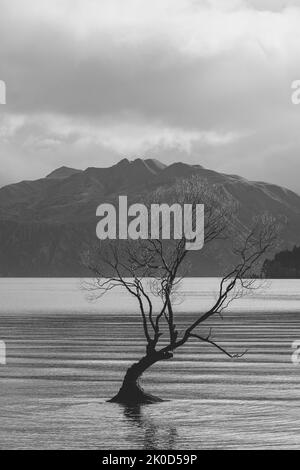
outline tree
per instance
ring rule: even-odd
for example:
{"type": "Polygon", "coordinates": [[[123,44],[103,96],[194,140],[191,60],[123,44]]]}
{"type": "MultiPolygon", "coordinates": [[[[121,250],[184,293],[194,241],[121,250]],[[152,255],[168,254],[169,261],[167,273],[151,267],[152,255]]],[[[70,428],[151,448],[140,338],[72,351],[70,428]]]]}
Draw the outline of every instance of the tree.
{"type": "Polygon", "coordinates": [[[268,258],[265,262],[263,266],[263,272],[267,278],[277,278],[284,279],[282,278],[299,279],[300,277],[300,247],[294,246],[294,248],[290,250],[284,250],[279,252],[275,254],[274,258],[270,260],[268,258]]]}
{"type": "MultiPolygon", "coordinates": [[[[180,335],[176,325],[176,316],[174,312],[174,304],[180,283],[188,271],[188,259],[191,253],[186,250],[185,239],[168,241],[157,239],[115,242],[104,242],[94,251],[85,254],[85,263],[96,277],[86,287],[93,298],[98,297],[115,288],[122,287],[137,300],[145,339],[145,355],[127,369],[120,391],[109,401],[127,404],[152,403],[163,400],[146,393],[139,384],[142,374],[157,362],[171,359],[178,348],[182,347],[191,339],[208,343],[231,358],[240,357],[245,353],[233,354],[213,340],[211,331],[204,334],[201,330],[202,324],[214,315],[221,314],[232,301],[250,290],[257,288],[257,281],[265,256],[275,244],[278,229],[275,220],[265,215],[255,220],[251,228],[240,227],[235,236],[237,242],[233,248],[236,262],[221,279],[216,300],[209,310],[200,314],[180,335]],[[155,309],[153,303],[153,295],[160,299],[160,309],[155,309]]],[[[231,203],[223,198],[223,202],[203,184],[199,185],[199,181],[193,179],[173,188],[172,197],[181,202],[193,202],[194,205],[200,201],[205,203],[205,245],[221,238],[227,240],[234,223],[234,209],[231,203]]],[[[158,194],[166,199],[166,192],[158,194]]]]}

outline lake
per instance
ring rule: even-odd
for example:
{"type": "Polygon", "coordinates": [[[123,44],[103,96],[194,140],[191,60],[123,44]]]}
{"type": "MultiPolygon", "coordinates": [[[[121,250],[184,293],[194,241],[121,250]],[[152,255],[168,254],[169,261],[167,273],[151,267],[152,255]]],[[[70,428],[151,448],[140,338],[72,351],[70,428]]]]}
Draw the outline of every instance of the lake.
{"type": "MultiPolygon", "coordinates": [[[[116,393],[128,365],[143,354],[144,343],[136,305],[123,291],[111,291],[107,296],[92,303],[87,300],[80,279],[0,279],[0,340],[5,341],[7,349],[7,365],[0,365],[0,448],[5,449],[216,449],[278,448],[300,449],[300,366],[291,362],[293,340],[300,340],[300,280],[272,280],[261,290],[232,304],[223,318],[217,317],[200,330],[205,333],[212,326],[214,339],[231,352],[249,351],[241,358],[232,360],[209,345],[192,341],[178,351],[173,359],[156,365],[146,373],[143,381],[144,389],[170,401],[131,409],[105,402],[116,393]]],[[[218,283],[218,279],[185,279],[177,307],[177,325],[181,330],[212,302],[218,283]]]]}

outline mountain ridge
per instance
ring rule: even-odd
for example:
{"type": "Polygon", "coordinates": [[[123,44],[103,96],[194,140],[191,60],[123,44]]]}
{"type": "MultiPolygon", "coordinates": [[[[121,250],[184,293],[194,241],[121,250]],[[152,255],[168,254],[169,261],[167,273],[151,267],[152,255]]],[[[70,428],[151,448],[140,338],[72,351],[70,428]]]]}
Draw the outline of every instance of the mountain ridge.
{"type": "Polygon", "coordinates": [[[206,172],[221,177],[230,178],[250,184],[265,185],[280,188],[288,192],[293,193],[300,197],[296,192],[284,186],[260,180],[250,180],[245,177],[235,174],[219,172],[204,167],[198,164],[190,164],[183,162],[174,162],[168,165],[161,162],[155,158],[145,158],[147,159],[138,158],[131,160],[124,158],[112,166],[106,167],[88,167],[84,170],[66,166],[64,165],[51,171],[49,174],[36,180],[22,180],[18,182],[8,184],[0,187],[0,191],[4,188],[12,187],[21,183],[28,184],[47,179],[66,179],[74,175],[86,172],[99,171],[108,172],[113,169],[125,168],[133,170],[136,165],[141,165],[149,171],[149,173],[156,174],[165,170],[173,175],[177,175],[182,176],[182,172],[189,174],[196,170],[206,172]],[[155,170],[153,172],[153,166],[155,170]]]}
{"type": "MultiPolygon", "coordinates": [[[[132,161],[123,159],[110,167],[103,168],[91,167],[81,170],[65,167],[58,168],[45,177],[32,181],[24,181],[0,188],[0,276],[83,276],[88,274],[80,265],[79,257],[82,247],[96,242],[95,230],[97,221],[96,214],[96,207],[103,202],[115,202],[118,195],[126,194],[131,202],[143,201],[159,188],[168,188],[177,182],[182,183],[185,179],[196,176],[213,190],[221,189],[223,196],[231,199],[240,206],[239,223],[246,227],[254,216],[267,212],[275,215],[286,222],[282,240],[282,248],[289,248],[300,242],[300,196],[287,188],[259,181],[250,181],[237,175],[227,175],[200,166],[177,162],[167,166],[154,159],[144,159],[139,158],[132,161]]],[[[201,251],[195,255],[192,268],[192,275],[219,275],[223,248],[219,246],[208,258],[203,260],[201,251]]]]}

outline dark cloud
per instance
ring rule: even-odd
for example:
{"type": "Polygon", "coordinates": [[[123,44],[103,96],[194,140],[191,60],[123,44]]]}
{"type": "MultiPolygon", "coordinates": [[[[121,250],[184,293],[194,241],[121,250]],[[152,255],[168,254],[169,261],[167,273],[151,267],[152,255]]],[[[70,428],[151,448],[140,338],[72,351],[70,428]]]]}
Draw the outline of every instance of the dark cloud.
{"type": "Polygon", "coordinates": [[[145,0],[128,0],[125,7],[122,0],[85,1],[27,0],[0,0],[0,49],[1,78],[7,82],[8,103],[0,116],[0,145],[2,172],[0,183],[46,171],[62,164],[84,167],[94,164],[109,164],[125,154],[153,154],[166,161],[178,158],[188,161],[202,160],[205,165],[221,170],[236,172],[252,178],[271,180],[300,190],[299,184],[293,176],[299,169],[297,151],[299,147],[298,128],[300,109],[291,104],[291,81],[300,77],[297,65],[300,49],[298,38],[300,6],[294,1],[210,0],[203,2],[188,0],[165,0],[149,2],[145,0]],[[14,176],[10,163],[16,161],[14,176]]]}

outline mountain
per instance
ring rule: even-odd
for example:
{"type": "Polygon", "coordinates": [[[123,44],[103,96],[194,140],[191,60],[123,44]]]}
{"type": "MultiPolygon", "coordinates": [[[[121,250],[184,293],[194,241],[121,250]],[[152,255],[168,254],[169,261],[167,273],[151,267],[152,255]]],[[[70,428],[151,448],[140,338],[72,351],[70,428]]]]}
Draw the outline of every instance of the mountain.
{"type": "MultiPolygon", "coordinates": [[[[289,248],[300,243],[300,197],[290,190],[271,184],[260,182],[253,182],[239,176],[222,174],[205,168],[200,165],[190,165],[179,162],[167,166],[154,159],[138,159],[131,161],[124,159],[109,168],[96,168],[92,167],[82,170],[64,167],[57,169],[44,178],[34,181],[25,181],[0,188],[0,276],[83,276],[88,274],[80,263],[80,254],[83,249],[97,242],[95,231],[97,222],[95,209],[103,202],[114,202],[119,195],[128,195],[129,200],[133,202],[143,201],[159,188],[167,189],[194,175],[214,190],[221,192],[223,198],[229,198],[240,206],[238,222],[240,227],[247,227],[254,216],[267,212],[275,215],[285,222],[281,244],[282,249],[289,248]]],[[[223,264],[231,258],[229,253],[220,242],[213,248],[194,253],[190,275],[220,275],[223,264]]]]}
{"type": "Polygon", "coordinates": [[[78,173],[79,173],[83,170],[80,170],[76,169],[63,166],[59,168],[47,175],[47,178],[52,179],[63,179],[67,178],[72,175],[78,173]]]}

